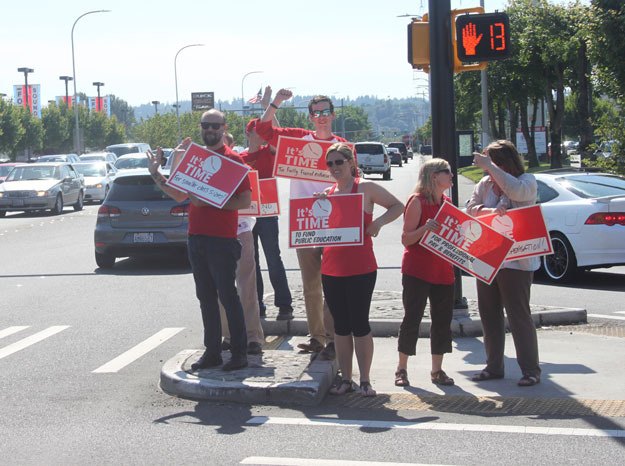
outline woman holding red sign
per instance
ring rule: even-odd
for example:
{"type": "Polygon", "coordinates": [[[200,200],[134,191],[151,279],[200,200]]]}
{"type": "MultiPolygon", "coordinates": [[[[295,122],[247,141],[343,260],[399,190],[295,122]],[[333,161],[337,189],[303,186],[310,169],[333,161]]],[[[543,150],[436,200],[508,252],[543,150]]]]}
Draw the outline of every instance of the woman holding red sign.
{"type": "MultiPolygon", "coordinates": [[[[518,386],[532,386],[540,382],[540,373],[537,336],[530,309],[530,290],[534,272],[539,266],[539,260],[536,256],[524,259],[505,261],[490,285],[477,279],[478,306],[484,332],[484,344],[487,360],[486,367],[472,377],[472,381],[483,381],[493,379],[503,379],[504,373],[505,321],[503,312],[505,308],[516,351],[517,360],[522,372],[522,378],[518,381],[518,386]]],[[[482,154],[474,153],[474,164],[486,171],[486,176],[476,185],[472,196],[467,205],[467,213],[474,216],[496,213],[503,216],[507,209],[532,205],[536,203],[537,191],[537,182],[533,175],[525,173],[523,162],[516,148],[511,142],[504,140],[497,140],[488,145],[482,154]]]]}
{"type": "Polygon", "coordinates": [[[352,380],[352,359],[355,351],[360,373],[360,393],[364,396],[376,396],[370,381],[370,368],[372,363],[374,347],[369,321],[369,311],[377,274],[377,265],[373,250],[372,237],[376,237],[382,227],[399,217],[403,209],[402,203],[384,188],[376,183],[361,180],[357,174],[357,168],[351,148],[343,143],[335,143],[326,152],[326,164],[336,183],[317,196],[323,197],[357,193],[363,193],[364,225],[363,245],[326,247],[323,251],[321,267],[323,291],[335,324],[335,347],[342,378],[340,382],[329,390],[331,394],[341,395],[355,390],[352,380]],[[375,204],[385,208],[385,212],[374,220],[373,211],[375,204]]]}
{"type": "Polygon", "coordinates": [[[407,373],[407,363],[410,355],[415,355],[420,326],[428,298],[430,303],[431,326],[430,335],[432,367],[430,376],[432,383],[439,385],[454,385],[454,381],[442,369],[443,354],[452,352],[452,336],[450,326],[453,314],[455,277],[452,265],[420,245],[419,241],[429,231],[438,231],[441,225],[434,218],[444,202],[450,200],[444,193],[453,185],[453,176],[448,162],[440,158],[434,158],[422,164],[417,184],[406,204],[402,237],[402,243],[405,247],[402,263],[402,297],[405,313],[399,332],[398,343],[399,360],[395,377],[395,386],[410,386],[407,373]]]}

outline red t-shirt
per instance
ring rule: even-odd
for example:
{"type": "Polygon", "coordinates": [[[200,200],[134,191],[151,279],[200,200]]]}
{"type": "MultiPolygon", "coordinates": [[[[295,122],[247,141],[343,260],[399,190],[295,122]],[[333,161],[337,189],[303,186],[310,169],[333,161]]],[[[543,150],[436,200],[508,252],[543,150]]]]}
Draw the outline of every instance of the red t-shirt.
{"type": "MultiPolygon", "coordinates": [[[[189,226],[188,231],[189,235],[199,235],[229,238],[236,238],[238,225],[238,210],[230,210],[217,208],[209,205],[198,207],[190,203],[189,210],[189,226]]],[[[226,145],[221,148],[214,151],[244,165],[243,159],[229,148],[226,145]]],[[[239,194],[243,192],[251,190],[249,178],[246,176],[239,185],[234,194],[239,194]]]]}
{"type": "Polygon", "coordinates": [[[246,163],[258,171],[259,177],[261,179],[272,178],[275,158],[275,154],[271,152],[269,145],[264,145],[258,150],[254,152],[245,151],[240,154],[244,161],[246,163]]]}
{"type": "MultiPolygon", "coordinates": [[[[374,214],[365,212],[364,215],[363,238],[363,245],[349,246],[336,246],[324,247],[322,256],[321,273],[330,276],[343,277],[368,274],[377,270],[377,264],[373,249],[372,237],[364,233],[371,222],[374,214]]],[[[355,178],[351,193],[358,193],[358,188],[359,178],[355,178]]],[[[336,183],[330,190],[329,195],[333,194],[336,187],[336,183]]]]}
{"type": "MultiPolygon", "coordinates": [[[[447,285],[453,284],[455,279],[453,267],[451,264],[425,248],[417,242],[409,246],[406,246],[403,254],[401,270],[403,274],[409,275],[432,284],[447,285]]],[[[406,210],[411,202],[421,202],[421,216],[417,228],[425,224],[428,219],[435,217],[442,203],[450,198],[444,195],[441,204],[429,204],[423,196],[416,194],[411,197],[406,204],[406,210]]]]}

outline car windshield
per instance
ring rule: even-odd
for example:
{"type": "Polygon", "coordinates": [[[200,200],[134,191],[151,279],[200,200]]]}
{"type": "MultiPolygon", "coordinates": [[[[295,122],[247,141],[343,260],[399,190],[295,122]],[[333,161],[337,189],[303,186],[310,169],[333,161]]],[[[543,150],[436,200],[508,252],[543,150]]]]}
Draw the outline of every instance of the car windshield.
{"type": "Polygon", "coordinates": [[[13,166],[1,166],[0,164],[0,176],[7,176],[10,171],[12,170],[13,166]]]}
{"type": "Polygon", "coordinates": [[[104,164],[98,163],[92,163],[90,164],[74,164],[74,168],[85,177],[102,177],[106,176],[106,168],[104,164]]]}
{"type": "Polygon", "coordinates": [[[144,156],[140,157],[136,157],[122,158],[118,159],[115,163],[115,167],[118,169],[127,169],[144,168],[148,168],[148,161],[147,157],[144,156]]]}
{"type": "Polygon", "coordinates": [[[38,161],[55,162],[63,162],[67,161],[67,157],[65,156],[42,156],[37,159],[38,161]]]}
{"type": "Polygon", "coordinates": [[[557,182],[573,193],[584,198],[592,198],[616,195],[625,195],[625,178],[613,175],[580,175],[578,176],[573,176],[558,178],[557,182]]]}
{"type": "Polygon", "coordinates": [[[119,147],[108,147],[105,149],[109,152],[113,152],[117,157],[119,157],[126,154],[132,153],[136,153],[140,152],[138,146],[121,146],[119,147]]]}
{"type": "Polygon", "coordinates": [[[102,155],[82,155],[81,157],[80,155],[80,160],[85,161],[102,161],[106,160],[106,156],[102,155]]]}
{"type": "Polygon", "coordinates": [[[158,201],[171,198],[155,185],[153,179],[149,176],[127,176],[116,179],[107,197],[107,202],[116,201],[158,201]]]}
{"type": "Polygon", "coordinates": [[[356,150],[358,154],[382,154],[384,151],[382,145],[376,144],[356,144],[356,150]]]}
{"type": "Polygon", "coordinates": [[[6,180],[7,181],[21,181],[32,180],[55,179],[60,180],[60,170],[58,166],[34,166],[17,167],[10,173],[6,180]]]}

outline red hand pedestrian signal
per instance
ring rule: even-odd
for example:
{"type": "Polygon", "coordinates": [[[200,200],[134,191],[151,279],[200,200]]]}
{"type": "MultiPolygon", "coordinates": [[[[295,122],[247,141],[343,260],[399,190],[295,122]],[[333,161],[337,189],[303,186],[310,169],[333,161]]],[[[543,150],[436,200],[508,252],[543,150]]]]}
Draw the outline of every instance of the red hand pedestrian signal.
{"type": "Polygon", "coordinates": [[[470,22],[462,29],[462,45],[465,50],[465,54],[468,56],[475,56],[476,52],[476,47],[480,42],[484,34],[480,34],[479,37],[476,34],[476,25],[470,22]]]}

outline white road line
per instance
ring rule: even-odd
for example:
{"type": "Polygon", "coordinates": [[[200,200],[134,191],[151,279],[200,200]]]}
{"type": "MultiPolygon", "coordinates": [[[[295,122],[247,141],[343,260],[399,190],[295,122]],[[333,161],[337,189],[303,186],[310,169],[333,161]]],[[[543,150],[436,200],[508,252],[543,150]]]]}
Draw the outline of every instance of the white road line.
{"type": "Polygon", "coordinates": [[[625,311],[615,311],[615,313],[620,314],[625,314],[625,311]]]}
{"type": "Polygon", "coordinates": [[[92,371],[92,373],[112,373],[117,372],[123,368],[141,357],[181,331],[185,328],[165,328],[107,363],[92,371]]]}
{"type": "Polygon", "coordinates": [[[1,359],[47,338],[70,327],[68,326],[53,326],[44,330],[22,339],[12,344],[0,349],[0,359],[1,359]]]}
{"type": "Polygon", "coordinates": [[[347,427],[392,429],[435,430],[474,432],[498,432],[526,434],[606,437],[625,438],[625,430],[613,430],[591,429],[548,427],[536,427],[517,425],[460,424],[452,423],[426,422],[415,423],[411,422],[393,422],[370,420],[348,420],[296,418],[266,417],[252,417],[246,424],[263,425],[272,424],[285,425],[347,427]]]}
{"type": "Polygon", "coordinates": [[[625,317],[616,316],[612,315],[592,314],[587,314],[587,317],[600,318],[606,319],[621,320],[625,320],[625,317]]]}
{"type": "Polygon", "coordinates": [[[266,465],[281,466],[333,466],[337,465],[346,466],[360,466],[364,465],[371,466],[427,466],[421,463],[376,462],[366,461],[357,461],[341,459],[324,460],[324,459],[293,458],[271,457],[247,457],[240,464],[266,465]]]}
{"type": "Polygon", "coordinates": [[[2,338],[16,333],[25,329],[29,328],[29,326],[12,326],[0,331],[0,338],[2,338]]]}

